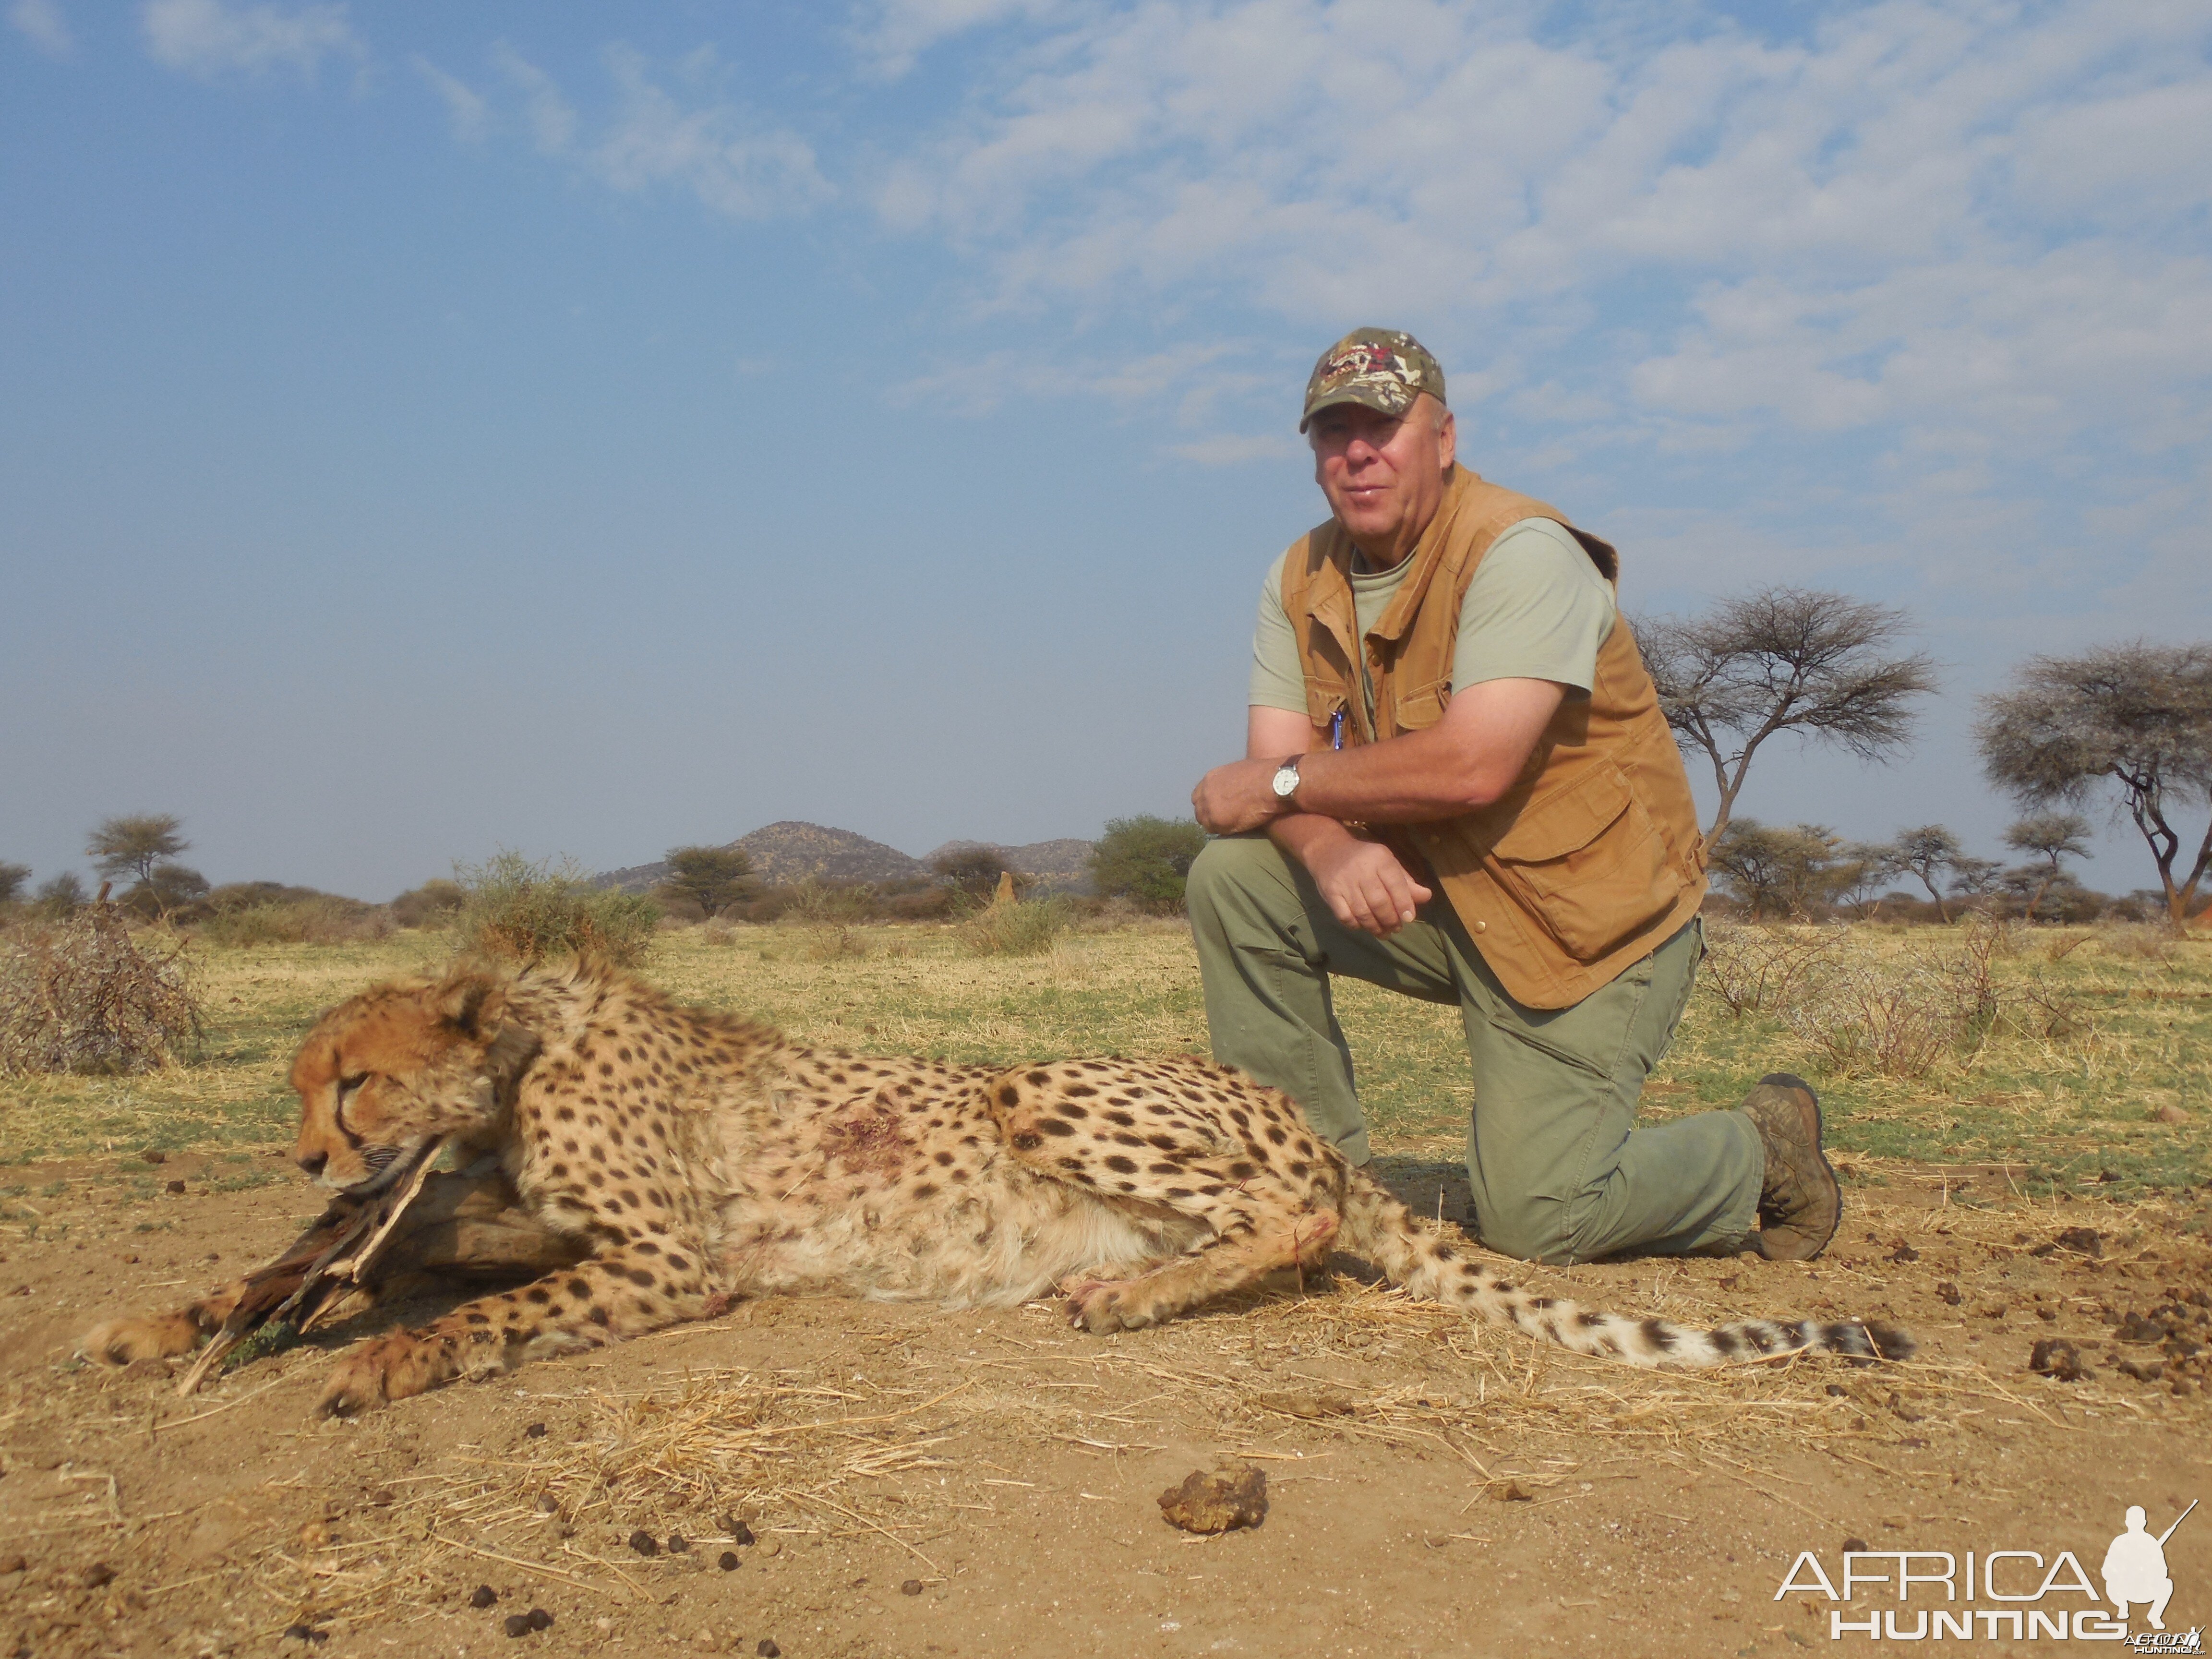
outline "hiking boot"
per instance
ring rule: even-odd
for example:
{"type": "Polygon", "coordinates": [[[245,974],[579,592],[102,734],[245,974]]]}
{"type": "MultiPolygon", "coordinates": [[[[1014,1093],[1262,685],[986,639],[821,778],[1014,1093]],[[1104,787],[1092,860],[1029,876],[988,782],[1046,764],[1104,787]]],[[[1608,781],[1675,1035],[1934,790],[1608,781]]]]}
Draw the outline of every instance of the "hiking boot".
{"type": "Polygon", "coordinates": [[[1738,1107],[1759,1131],[1765,1160],[1758,1212],[1762,1229],[1751,1237],[1751,1246],[1770,1261],[1811,1261],[1819,1255],[1836,1232],[1840,1220],[1841,1197],[1838,1182],[1822,1150],[1822,1127],[1818,1097],[1807,1083],[1792,1074],[1766,1075],[1738,1107]]]}

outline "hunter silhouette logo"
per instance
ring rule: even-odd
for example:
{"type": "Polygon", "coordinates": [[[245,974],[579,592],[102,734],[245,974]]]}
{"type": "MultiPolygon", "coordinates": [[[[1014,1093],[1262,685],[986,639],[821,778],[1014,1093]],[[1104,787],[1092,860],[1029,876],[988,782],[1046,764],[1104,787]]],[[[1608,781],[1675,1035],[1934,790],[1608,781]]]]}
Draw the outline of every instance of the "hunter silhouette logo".
{"type": "Polygon", "coordinates": [[[2130,1603],[2146,1604],[2148,1620],[2154,1631],[2165,1631],[2163,1614],[2174,1588],[2166,1568],[2163,1546],[2197,1505],[2195,1499],[2166,1530],[2154,1537],[2147,1533],[2147,1511],[2141,1506],[2130,1506],[2124,1516],[2126,1530],[2112,1540],[2102,1563],[2101,1575],[2108,1600],[2115,1606],[2118,1620],[2127,1620],[2130,1603]]]}

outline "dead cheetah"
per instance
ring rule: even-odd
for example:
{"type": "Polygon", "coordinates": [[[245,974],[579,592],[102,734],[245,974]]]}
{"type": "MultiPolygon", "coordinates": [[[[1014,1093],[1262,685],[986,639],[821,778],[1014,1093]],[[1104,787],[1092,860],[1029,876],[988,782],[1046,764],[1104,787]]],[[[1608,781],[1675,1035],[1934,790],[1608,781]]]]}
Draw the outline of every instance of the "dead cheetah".
{"type": "MultiPolygon", "coordinates": [[[[1006,1070],[805,1049],[744,1020],[683,1005],[626,975],[585,964],[559,971],[459,968],[439,982],[387,983],[325,1013],[304,1042],[291,1075],[304,1107],[296,1161],[348,1207],[392,1184],[441,1136],[498,1159],[496,1174],[440,1176],[401,1252],[414,1268],[469,1265],[470,1222],[501,1227],[501,1266],[532,1261],[536,1282],[470,1302],[429,1325],[367,1340],[342,1358],[319,1403],[322,1413],[350,1413],[547,1354],[570,1352],[709,1315],[738,1297],[807,1291],[969,1305],[1016,1305],[1059,1286],[1077,1323],[1097,1334],[1150,1326],[1281,1267],[1319,1267],[1335,1249],[1365,1258],[1393,1284],[1571,1349],[1637,1364],[1701,1366],[1796,1352],[1903,1358],[1910,1339],[1877,1324],[1749,1321],[1702,1331],[1593,1311],[1522,1291],[1462,1243],[1425,1224],[1315,1135],[1289,1097],[1203,1060],[1073,1060],[1006,1070]]],[[[233,1285],[175,1315],[106,1324],[86,1336],[84,1351],[115,1363],[183,1352],[230,1311],[233,1285]]]]}

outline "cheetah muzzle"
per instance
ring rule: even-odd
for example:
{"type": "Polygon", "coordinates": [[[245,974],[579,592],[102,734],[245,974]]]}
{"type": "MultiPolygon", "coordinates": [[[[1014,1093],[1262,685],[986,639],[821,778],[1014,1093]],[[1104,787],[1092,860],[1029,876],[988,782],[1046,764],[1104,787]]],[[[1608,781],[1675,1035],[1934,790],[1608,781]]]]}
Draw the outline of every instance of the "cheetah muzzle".
{"type": "MultiPolygon", "coordinates": [[[[428,1140],[443,1138],[478,1158],[477,1175],[439,1175],[396,1237],[395,1257],[418,1273],[523,1268],[533,1282],[473,1299],[427,1326],[366,1340],[338,1361],[318,1409],[345,1414],[477,1375],[708,1316],[737,1298],[783,1291],[1010,1307],[1059,1288],[1076,1323],[1095,1334],[1147,1328],[1285,1267],[1319,1268],[1334,1250],[1364,1258],[1393,1285],[1570,1349],[1642,1365],[1704,1366],[1796,1353],[1833,1353],[1860,1361],[1906,1358],[1911,1339],[1877,1323],[1752,1320],[1703,1329],[1589,1310],[1521,1290],[1462,1242],[1424,1222],[1319,1139],[1288,1097],[1205,1060],[1073,1060],[1008,1070],[806,1049],[744,1020],[683,1005],[631,977],[589,963],[558,971],[459,968],[440,981],[379,985],[324,1014],[301,1046],[290,1079],[303,1102],[296,1159],[343,1207],[374,1192],[428,1140]]],[[[112,1363],[182,1353],[221,1324],[240,1294],[231,1285],[173,1314],[108,1323],[87,1334],[82,1351],[112,1363]]]]}

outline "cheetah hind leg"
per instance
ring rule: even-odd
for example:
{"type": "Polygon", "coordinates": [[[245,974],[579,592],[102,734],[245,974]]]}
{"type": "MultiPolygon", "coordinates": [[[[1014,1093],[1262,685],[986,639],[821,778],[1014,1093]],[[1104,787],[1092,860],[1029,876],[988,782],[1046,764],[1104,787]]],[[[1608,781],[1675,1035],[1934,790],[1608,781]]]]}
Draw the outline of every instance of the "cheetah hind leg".
{"type": "Polygon", "coordinates": [[[1132,1277],[1116,1279],[1079,1278],[1062,1283],[1070,1301],[1071,1322],[1097,1334],[1160,1324],[1190,1308],[1244,1286],[1276,1270],[1319,1268],[1326,1262],[1341,1220],[1334,1211],[1270,1216],[1263,1224],[1206,1238],[1182,1255],[1132,1277]]]}

